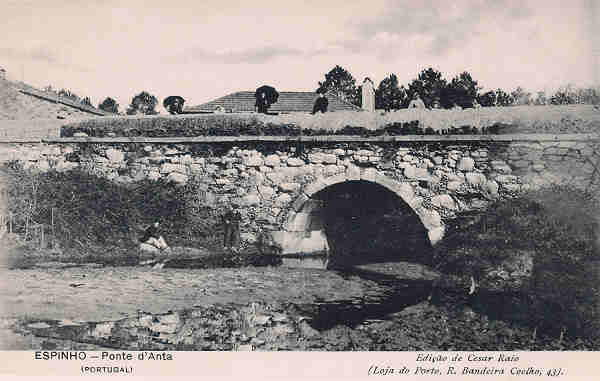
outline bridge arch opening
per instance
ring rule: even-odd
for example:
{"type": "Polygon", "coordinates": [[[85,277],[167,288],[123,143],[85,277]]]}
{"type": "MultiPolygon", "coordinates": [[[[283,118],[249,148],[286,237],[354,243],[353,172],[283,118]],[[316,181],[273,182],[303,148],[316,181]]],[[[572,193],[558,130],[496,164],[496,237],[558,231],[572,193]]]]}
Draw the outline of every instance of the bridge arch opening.
{"type": "Polygon", "coordinates": [[[388,187],[369,180],[347,180],[325,186],[315,191],[289,216],[286,230],[300,234],[296,255],[290,250],[292,256],[284,256],[284,263],[306,267],[342,268],[369,263],[407,261],[429,263],[432,245],[430,227],[425,226],[423,219],[424,212],[419,205],[416,211],[414,204],[410,205],[405,199],[388,187]],[[302,262],[312,262],[312,266],[302,266],[302,262]]]}

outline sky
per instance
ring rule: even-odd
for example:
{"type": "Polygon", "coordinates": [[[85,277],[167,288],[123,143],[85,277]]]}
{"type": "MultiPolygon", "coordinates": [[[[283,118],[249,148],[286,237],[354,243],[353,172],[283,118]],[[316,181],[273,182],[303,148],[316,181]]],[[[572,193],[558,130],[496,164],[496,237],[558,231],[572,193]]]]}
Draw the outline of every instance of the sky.
{"type": "Polygon", "coordinates": [[[432,66],[449,79],[466,70],[485,90],[500,88],[510,91],[520,86],[531,92],[541,90],[552,91],[561,85],[600,86],[600,36],[600,5],[594,0],[473,0],[455,1],[317,0],[237,1],[189,0],[167,1],[57,0],[0,0],[0,63],[10,79],[20,80],[37,87],[67,88],[81,96],[90,96],[95,105],[108,96],[115,98],[123,111],[137,92],[148,91],[161,100],[170,95],[182,95],[190,107],[236,91],[251,90],[268,83],[281,91],[314,91],[326,73],[336,65],[346,68],[360,84],[367,75],[377,84],[391,73],[397,74],[400,84],[407,85],[422,70],[432,66]]]}

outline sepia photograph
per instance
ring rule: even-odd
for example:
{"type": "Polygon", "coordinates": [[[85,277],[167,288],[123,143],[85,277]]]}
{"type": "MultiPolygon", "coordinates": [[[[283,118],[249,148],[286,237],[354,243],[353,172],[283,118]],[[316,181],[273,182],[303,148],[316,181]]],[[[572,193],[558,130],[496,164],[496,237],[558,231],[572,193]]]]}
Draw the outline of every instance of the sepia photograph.
{"type": "Polygon", "coordinates": [[[468,356],[476,364],[460,371],[468,375],[500,375],[498,361],[519,362],[515,351],[599,351],[600,347],[600,6],[595,0],[321,1],[95,1],[0,1],[0,263],[0,351],[35,351],[35,359],[75,356],[98,350],[109,361],[120,351],[144,351],[155,360],[169,360],[175,351],[344,352],[420,352],[416,360],[435,364],[437,352],[486,352],[488,357],[468,356]]]}

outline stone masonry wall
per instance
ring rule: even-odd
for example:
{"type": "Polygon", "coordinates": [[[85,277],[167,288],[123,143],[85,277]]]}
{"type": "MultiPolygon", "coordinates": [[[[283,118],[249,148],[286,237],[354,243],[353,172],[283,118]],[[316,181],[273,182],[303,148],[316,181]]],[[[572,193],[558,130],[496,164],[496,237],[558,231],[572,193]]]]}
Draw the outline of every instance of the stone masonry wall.
{"type": "Polygon", "coordinates": [[[294,142],[272,143],[243,143],[236,146],[230,143],[176,144],[93,144],[89,143],[0,145],[0,162],[17,161],[26,168],[43,171],[52,170],[65,171],[78,168],[126,185],[137,181],[164,179],[181,185],[193,180],[200,184],[198,197],[208,204],[218,208],[233,204],[241,205],[243,239],[254,241],[259,231],[271,231],[275,242],[285,254],[328,250],[322,227],[314,227],[315,206],[311,197],[326,187],[343,181],[364,180],[383,186],[400,196],[418,215],[434,244],[444,236],[444,221],[459,211],[484,209],[491,200],[516,194],[521,191],[552,183],[569,183],[584,188],[591,186],[598,187],[594,169],[600,158],[598,142],[569,141],[543,142],[454,142],[337,143],[307,144],[294,142]]]}

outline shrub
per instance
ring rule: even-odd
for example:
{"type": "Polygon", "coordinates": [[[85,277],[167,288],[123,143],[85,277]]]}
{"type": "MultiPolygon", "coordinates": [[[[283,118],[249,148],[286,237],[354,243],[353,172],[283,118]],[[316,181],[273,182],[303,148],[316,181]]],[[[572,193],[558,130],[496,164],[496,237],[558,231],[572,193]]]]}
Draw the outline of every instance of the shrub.
{"type": "Polygon", "coordinates": [[[137,183],[135,187],[116,184],[108,180],[79,171],[61,173],[53,171],[37,174],[13,168],[8,170],[13,180],[9,184],[9,209],[14,215],[16,232],[21,234],[27,220],[46,225],[46,234],[53,235],[63,252],[71,253],[71,258],[83,261],[99,261],[107,263],[124,263],[122,258],[136,256],[138,241],[145,227],[158,218],[162,221],[161,228],[170,246],[182,246],[202,248],[213,250],[220,247],[220,226],[216,210],[205,205],[198,195],[201,191],[197,182],[191,181],[182,188],[163,181],[137,183]]]}
{"type": "Polygon", "coordinates": [[[532,275],[530,281],[523,284],[517,293],[527,308],[527,318],[531,324],[557,331],[565,329],[572,335],[597,335],[600,316],[600,249],[599,245],[600,227],[598,216],[600,209],[593,196],[577,189],[565,186],[553,186],[525,194],[515,198],[496,202],[474,223],[465,228],[464,218],[449,227],[445,240],[436,247],[434,255],[439,269],[447,273],[479,277],[487,270],[491,269],[508,259],[514,258],[527,251],[534,251],[532,275]]]}

